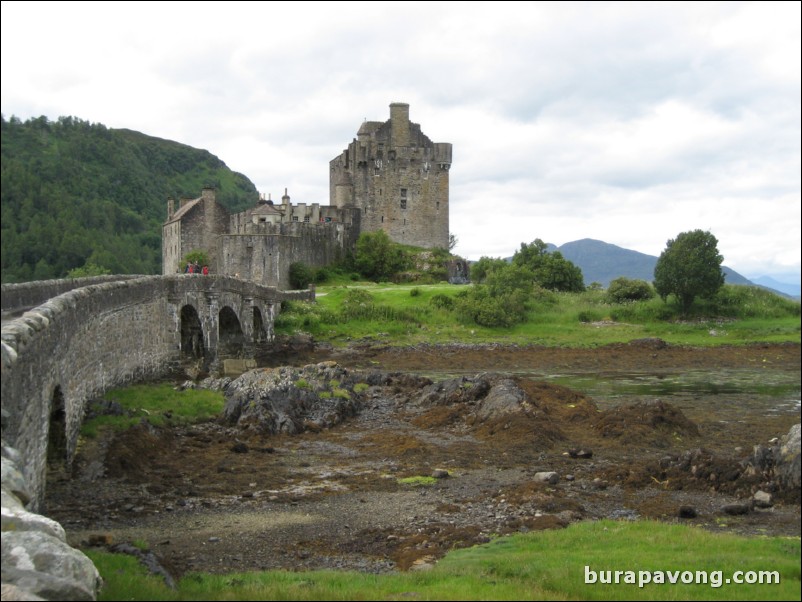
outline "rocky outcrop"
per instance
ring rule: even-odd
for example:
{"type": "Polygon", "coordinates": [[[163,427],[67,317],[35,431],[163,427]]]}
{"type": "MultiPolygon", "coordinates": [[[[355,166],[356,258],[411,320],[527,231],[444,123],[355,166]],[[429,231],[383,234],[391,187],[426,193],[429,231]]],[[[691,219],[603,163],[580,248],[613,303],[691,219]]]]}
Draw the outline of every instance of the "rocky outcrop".
{"type": "Polygon", "coordinates": [[[748,476],[763,479],[765,485],[768,489],[777,493],[780,498],[797,503],[799,503],[802,496],[801,477],[800,442],[802,431],[802,424],[796,424],[775,444],[770,446],[756,445],[753,450],[752,455],[744,461],[744,474],[748,476]]]}
{"type": "Polygon", "coordinates": [[[7,599],[46,600],[95,600],[101,584],[100,575],[89,558],[67,544],[64,530],[59,523],[41,515],[30,512],[24,506],[31,498],[24,478],[20,470],[21,460],[18,451],[2,443],[2,562],[3,600],[7,599]]]}
{"type": "Polygon", "coordinates": [[[364,392],[370,386],[364,381],[365,375],[354,373],[332,362],[306,366],[300,369],[287,367],[251,371],[230,382],[225,390],[226,402],[223,413],[223,422],[264,434],[295,434],[308,430],[320,430],[337,424],[358,411],[364,400],[364,392]]]}

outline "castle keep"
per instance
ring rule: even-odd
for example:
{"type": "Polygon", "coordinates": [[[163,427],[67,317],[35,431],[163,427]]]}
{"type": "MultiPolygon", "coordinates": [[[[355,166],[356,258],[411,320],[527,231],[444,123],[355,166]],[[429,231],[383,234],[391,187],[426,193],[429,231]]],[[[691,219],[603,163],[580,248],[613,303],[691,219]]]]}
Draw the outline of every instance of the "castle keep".
{"type": "Polygon", "coordinates": [[[452,159],[452,145],[448,143],[434,143],[422,132],[419,124],[409,122],[409,104],[393,103],[390,107],[390,118],[387,122],[365,121],[359,129],[357,136],[341,154],[330,162],[330,204],[339,207],[358,207],[362,215],[362,228],[366,231],[384,230],[394,242],[428,248],[449,248],[449,171],[452,159]]]}
{"type": "Polygon", "coordinates": [[[210,259],[210,268],[214,273],[238,277],[268,286],[289,288],[289,266],[298,261],[312,267],[321,267],[341,259],[347,251],[352,250],[361,232],[384,230],[394,242],[429,248],[449,248],[449,173],[452,151],[451,143],[434,143],[422,133],[420,126],[409,121],[409,104],[393,103],[390,107],[390,119],[385,122],[365,121],[346,150],[330,162],[330,205],[291,203],[286,190],[280,204],[262,198],[256,206],[233,215],[215,200],[215,190],[206,187],[199,198],[181,200],[177,208],[173,199],[168,199],[168,217],[163,226],[163,275],[174,274],[187,253],[197,250],[205,251],[210,259]]]}

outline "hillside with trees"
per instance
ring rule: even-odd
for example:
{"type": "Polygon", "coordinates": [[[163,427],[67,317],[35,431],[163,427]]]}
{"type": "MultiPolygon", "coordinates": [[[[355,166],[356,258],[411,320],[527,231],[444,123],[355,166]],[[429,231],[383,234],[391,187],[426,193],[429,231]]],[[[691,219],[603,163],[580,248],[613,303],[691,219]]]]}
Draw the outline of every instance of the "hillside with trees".
{"type": "Polygon", "coordinates": [[[65,277],[71,271],[89,267],[119,274],[135,273],[152,274],[161,272],[161,225],[166,217],[166,198],[196,198],[204,185],[217,187],[217,199],[230,210],[237,211],[254,204],[259,197],[255,187],[244,175],[232,171],[219,159],[207,151],[125,129],[114,129],[72,117],[61,117],[55,122],[42,117],[23,122],[12,116],[8,121],[2,116],[2,162],[0,196],[2,231],[2,283],[65,277]]]}

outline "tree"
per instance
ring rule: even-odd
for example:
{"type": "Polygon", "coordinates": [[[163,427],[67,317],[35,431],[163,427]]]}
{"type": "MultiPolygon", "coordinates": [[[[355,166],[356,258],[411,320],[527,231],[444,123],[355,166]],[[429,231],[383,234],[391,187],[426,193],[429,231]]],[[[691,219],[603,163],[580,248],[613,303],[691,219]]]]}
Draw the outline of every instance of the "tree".
{"type": "Polygon", "coordinates": [[[654,287],[664,302],[670,294],[674,294],[679,302],[683,312],[687,313],[696,297],[709,298],[716,294],[723,285],[725,279],[721,266],[723,259],[717,248],[717,239],[709,232],[696,230],[681,233],[674,239],[668,240],[666,248],[658,259],[654,273],[654,287]]]}
{"type": "Polygon", "coordinates": [[[289,279],[291,286],[295,289],[306,289],[311,281],[312,282],[314,278],[313,270],[308,266],[301,262],[294,262],[289,267],[289,279]]]}
{"type": "Polygon", "coordinates": [[[513,255],[512,264],[528,268],[534,276],[535,283],[546,289],[567,292],[580,292],[584,290],[584,281],[581,269],[571,262],[563,257],[559,251],[549,253],[547,244],[540,239],[535,239],[531,244],[522,243],[520,249],[513,255]]]}
{"type": "Polygon", "coordinates": [[[459,242],[457,236],[452,233],[449,236],[448,251],[453,251],[459,242]]]}
{"type": "Polygon", "coordinates": [[[355,261],[356,268],[365,276],[375,281],[389,280],[395,274],[403,270],[406,266],[406,257],[403,250],[397,245],[392,242],[386,232],[381,229],[374,232],[363,232],[359,237],[356,244],[355,261]]]}

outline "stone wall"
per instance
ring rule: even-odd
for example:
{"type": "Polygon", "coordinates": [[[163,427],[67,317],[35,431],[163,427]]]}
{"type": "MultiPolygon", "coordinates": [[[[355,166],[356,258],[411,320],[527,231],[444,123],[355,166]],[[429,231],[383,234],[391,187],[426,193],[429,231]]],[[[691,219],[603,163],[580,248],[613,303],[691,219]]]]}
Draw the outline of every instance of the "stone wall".
{"type": "Polygon", "coordinates": [[[311,267],[322,267],[342,259],[346,251],[354,248],[359,231],[359,214],[355,211],[351,223],[306,223],[298,222],[271,224],[263,224],[260,229],[262,234],[234,234],[221,236],[220,273],[231,276],[238,274],[240,278],[283,289],[290,288],[289,267],[293,262],[301,262],[311,267]]]}
{"type": "Polygon", "coordinates": [[[272,338],[272,323],[282,300],[292,298],[313,299],[310,291],[285,293],[233,278],[178,275],[144,277],[132,280],[95,284],[60,295],[2,326],[2,436],[25,457],[24,473],[33,493],[33,509],[37,508],[43,497],[51,419],[58,418],[59,429],[63,428],[65,462],[70,459],[75,449],[86,402],[112,387],[162,374],[178,360],[180,353],[180,309],[190,303],[201,315],[207,347],[214,352],[217,340],[217,314],[225,306],[231,306],[246,333],[251,332],[254,320],[251,307],[258,307],[268,336],[272,338]]]}
{"type": "Polygon", "coordinates": [[[106,275],[100,276],[71,279],[59,279],[2,285],[2,310],[4,314],[20,312],[37,306],[59,295],[75,289],[97,284],[142,278],[142,275],[106,275]]]}

